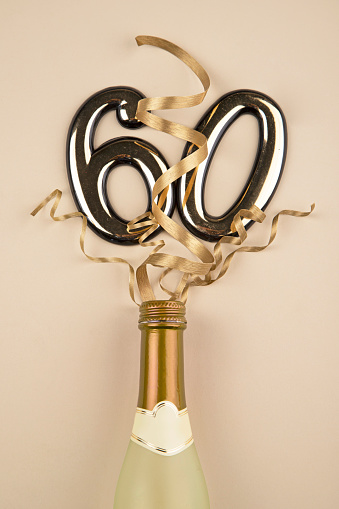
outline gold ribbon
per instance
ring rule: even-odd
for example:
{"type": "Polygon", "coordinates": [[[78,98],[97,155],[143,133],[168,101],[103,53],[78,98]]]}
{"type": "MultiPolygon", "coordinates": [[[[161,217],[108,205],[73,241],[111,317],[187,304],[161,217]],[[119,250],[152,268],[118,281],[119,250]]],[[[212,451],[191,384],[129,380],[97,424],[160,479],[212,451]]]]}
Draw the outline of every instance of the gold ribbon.
{"type": "Polygon", "coordinates": [[[59,216],[55,216],[56,211],[60,202],[63,193],[58,189],[56,189],[39,204],[31,213],[33,217],[49,202],[54,199],[54,202],[50,211],[50,217],[55,221],[64,221],[71,218],[80,217],[82,218],[82,226],[80,236],[80,247],[84,255],[90,260],[97,263],[122,263],[128,265],[129,269],[129,292],[132,299],[139,306],[135,299],[135,274],[133,266],[123,258],[113,257],[96,257],[88,255],[85,251],[84,243],[87,226],[87,216],[80,212],[73,212],[59,216]]]}
{"type": "MultiPolygon", "coordinates": [[[[149,36],[138,36],[136,40],[139,46],[145,44],[158,47],[172,54],[185,63],[196,75],[202,83],[204,91],[196,95],[146,98],[139,101],[136,113],[136,118],[148,126],[194,144],[198,149],[167,170],[155,183],[152,194],[152,212],[147,214],[146,222],[151,221],[154,225],[138,240],[143,247],[155,246],[153,250],[143,263],[138,267],[136,274],[139,291],[143,301],[156,299],[147,273],[147,265],[179,270],[185,274],[193,274],[206,275],[210,270],[214,261],[212,253],[194,236],[162,212],[161,207],[167,194],[168,186],[192,169],[196,168],[208,155],[207,142],[206,136],[199,132],[187,127],[156,116],[148,111],[191,107],[200,104],[203,100],[210,85],[210,80],[208,75],[201,65],[191,56],[181,48],[166,40],[149,36]],[[200,262],[187,260],[181,257],[157,252],[166,245],[162,242],[145,243],[146,238],[155,230],[156,224],[160,226],[201,260],[200,262]],[[159,204],[155,201],[159,194],[159,204]]],[[[129,230],[136,228],[136,221],[140,228],[140,216],[128,225],[129,230]]],[[[190,188],[194,185],[191,180],[190,188]]],[[[176,291],[175,295],[179,296],[176,291]]]]}
{"type": "MultiPolygon", "coordinates": [[[[170,168],[155,182],[152,194],[152,211],[141,215],[128,223],[128,231],[142,228],[143,233],[138,242],[144,247],[153,247],[152,251],[136,270],[136,278],[142,302],[156,299],[147,272],[147,264],[165,269],[161,274],[159,280],[160,287],[170,296],[170,300],[180,300],[186,303],[189,286],[205,286],[213,283],[225,275],[235,254],[239,252],[258,252],[267,248],[276,238],[279,215],[288,215],[296,217],[306,217],[314,210],[314,203],[308,213],[291,210],[283,210],[273,218],[269,242],[263,246],[242,246],[227,255],[223,261],[221,244],[241,245],[248,236],[242,222],[242,217],[261,223],[267,216],[255,205],[248,209],[241,209],[234,218],[231,227],[232,233],[237,233],[238,237],[224,236],[217,242],[212,253],[205,245],[185,229],[163,213],[161,209],[167,194],[169,185],[191,170],[195,169],[188,186],[183,201],[184,207],[194,182],[198,166],[207,156],[207,140],[203,134],[190,128],[159,117],[149,111],[191,107],[202,103],[210,85],[209,76],[200,64],[181,48],[166,40],[149,36],[138,36],[136,40],[139,46],[146,44],[158,47],[171,53],[185,63],[198,77],[204,89],[201,93],[188,96],[180,96],[145,98],[139,101],[135,117],[148,126],[194,144],[197,149],[170,168]],[[198,261],[159,252],[165,245],[164,240],[145,242],[159,225],[200,260],[198,261]],[[175,269],[183,274],[175,291],[166,288],[163,281],[167,274],[175,269]],[[219,268],[218,276],[212,277],[213,272],[219,268]],[[155,199],[159,196],[158,205],[155,199]]],[[[85,252],[84,242],[87,225],[87,217],[79,211],[60,216],[54,216],[62,195],[60,190],[55,190],[31,213],[33,216],[51,200],[55,199],[50,214],[54,221],[62,221],[75,217],[82,217],[82,227],[80,237],[80,246],[82,251],[89,260],[99,263],[123,263],[129,266],[129,290],[132,300],[137,304],[135,297],[135,273],[131,264],[123,258],[111,257],[92,257],[85,252]]]]}

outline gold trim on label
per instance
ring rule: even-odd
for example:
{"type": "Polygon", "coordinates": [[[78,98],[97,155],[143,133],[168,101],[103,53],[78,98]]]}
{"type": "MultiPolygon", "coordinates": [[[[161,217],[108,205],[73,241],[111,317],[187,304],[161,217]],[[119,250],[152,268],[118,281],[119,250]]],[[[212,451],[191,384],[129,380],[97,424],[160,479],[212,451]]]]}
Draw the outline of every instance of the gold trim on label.
{"type": "Polygon", "coordinates": [[[166,455],[172,455],[177,454],[181,452],[194,442],[193,436],[192,436],[183,444],[175,448],[169,449],[165,449],[150,443],[144,440],[140,437],[138,437],[132,433],[131,438],[143,445],[147,448],[166,455]]]}

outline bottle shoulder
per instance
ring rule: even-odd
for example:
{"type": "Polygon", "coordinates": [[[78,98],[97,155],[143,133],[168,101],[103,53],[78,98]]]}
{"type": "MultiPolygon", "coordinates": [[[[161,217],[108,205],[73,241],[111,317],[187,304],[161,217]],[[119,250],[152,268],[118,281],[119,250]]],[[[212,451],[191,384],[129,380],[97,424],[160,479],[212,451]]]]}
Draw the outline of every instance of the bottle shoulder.
{"type": "Polygon", "coordinates": [[[130,441],[118,483],[115,498],[114,509],[133,509],[137,507],[141,509],[184,509],[210,509],[208,493],[204,476],[194,443],[190,447],[178,454],[167,457],[153,453],[132,441],[130,441]]]}

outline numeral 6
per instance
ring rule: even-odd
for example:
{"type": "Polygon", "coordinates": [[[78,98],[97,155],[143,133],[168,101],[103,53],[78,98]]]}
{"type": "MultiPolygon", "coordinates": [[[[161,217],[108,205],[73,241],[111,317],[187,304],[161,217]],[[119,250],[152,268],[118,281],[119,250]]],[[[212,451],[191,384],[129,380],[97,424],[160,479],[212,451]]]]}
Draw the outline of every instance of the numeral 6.
{"type": "MultiPolygon", "coordinates": [[[[259,92],[248,90],[240,90],[224,95],[208,110],[195,129],[204,133],[208,141],[209,154],[207,159],[199,165],[192,189],[184,208],[182,203],[192,172],[187,173],[178,181],[176,193],[172,184],[162,209],[169,217],[173,212],[176,197],[178,210],[183,223],[194,235],[208,241],[216,241],[222,236],[231,234],[230,226],[234,216],[241,208],[249,208],[254,204],[263,209],[267,206],[277,187],[284,167],[287,145],[287,131],[284,116],[278,105],[266,95],[259,92]],[[258,150],[251,173],[243,191],[236,201],[219,217],[211,216],[206,210],[204,202],[204,189],[207,176],[216,149],[228,128],[243,114],[250,114],[256,117],[259,127],[258,150]]],[[[109,140],[94,150],[93,141],[96,127],[105,113],[112,109],[116,110],[118,123],[129,129],[138,129],[144,125],[133,117],[139,100],[144,97],[141,93],[134,89],[126,87],[111,87],[94,94],[78,110],[70,126],[67,143],[67,168],[72,193],[79,211],[87,215],[89,227],[103,238],[111,242],[130,244],[137,243],[141,233],[137,231],[127,232],[127,221],[121,218],[115,211],[107,196],[107,179],[110,172],[119,165],[131,164],[141,175],[146,185],[148,197],[148,206],[147,210],[151,210],[151,196],[154,183],[168,168],[167,162],[158,150],[148,142],[134,137],[122,137],[109,140]]],[[[183,158],[196,148],[190,144],[186,144],[183,158]]],[[[244,219],[244,227],[250,227],[251,221],[244,219]]]]}

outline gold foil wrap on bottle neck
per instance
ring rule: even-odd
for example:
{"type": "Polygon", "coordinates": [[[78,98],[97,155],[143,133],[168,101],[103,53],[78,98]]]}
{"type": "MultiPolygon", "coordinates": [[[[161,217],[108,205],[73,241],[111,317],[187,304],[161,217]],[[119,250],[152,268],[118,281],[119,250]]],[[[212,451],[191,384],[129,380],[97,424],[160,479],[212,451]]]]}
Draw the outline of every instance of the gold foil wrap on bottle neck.
{"type": "Polygon", "coordinates": [[[141,331],[141,350],[140,379],[138,407],[152,411],[159,402],[166,401],[173,403],[180,411],[186,408],[184,381],[183,331],[186,327],[185,308],[184,303],[176,301],[156,300],[144,302],[140,307],[139,327],[141,331]]]}
{"type": "Polygon", "coordinates": [[[143,302],[140,307],[139,324],[139,328],[142,329],[145,327],[172,327],[185,329],[187,322],[185,316],[186,309],[184,304],[178,301],[158,300],[149,301],[143,302]]]}

